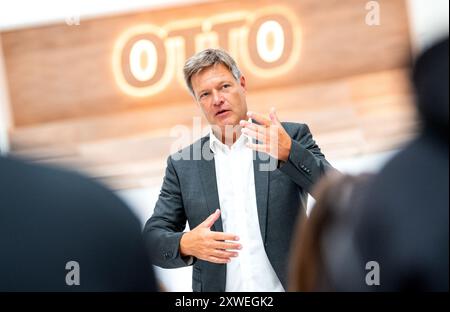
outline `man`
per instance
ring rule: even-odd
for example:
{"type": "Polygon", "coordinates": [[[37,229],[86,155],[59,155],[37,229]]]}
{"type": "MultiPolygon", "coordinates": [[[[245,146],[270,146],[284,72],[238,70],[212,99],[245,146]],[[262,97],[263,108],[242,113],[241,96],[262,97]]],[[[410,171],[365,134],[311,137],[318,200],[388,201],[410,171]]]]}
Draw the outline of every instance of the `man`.
{"type": "Polygon", "coordinates": [[[286,272],[291,236],[297,216],[306,207],[307,193],[318,179],[331,167],[315,143],[307,126],[303,124],[280,123],[273,109],[269,119],[257,113],[248,113],[246,99],[246,81],[232,58],[223,50],[209,49],[192,56],[186,63],[184,69],[185,79],[189,89],[211,126],[211,133],[180,152],[169,157],[161,191],[154,213],[145,226],[144,233],[148,243],[155,253],[154,264],[167,268],[175,268],[193,264],[193,278],[192,283],[194,291],[284,291],[286,287],[286,272]],[[197,150],[202,150],[201,160],[191,160],[197,150]],[[273,159],[280,169],[267,170],[273,159]],[[183,234],[187,220],[192,230],[183,234]],[[190,159],[180,159],[180,155],[189,155],[190,159]],[[259,124],[248,122],[248,117],[259,124]],[[258,139],[259,144],[251,139],[258,139]]]}
{"type": "Polygon", "coordinates": [[[32,165],[13,159],[0,156],[0,292],[25,291],[157,291],[154,275],[141,234],[140,223],[130,210],[115,196],[103,187],[85,178],[59,170],[32,165]]]}

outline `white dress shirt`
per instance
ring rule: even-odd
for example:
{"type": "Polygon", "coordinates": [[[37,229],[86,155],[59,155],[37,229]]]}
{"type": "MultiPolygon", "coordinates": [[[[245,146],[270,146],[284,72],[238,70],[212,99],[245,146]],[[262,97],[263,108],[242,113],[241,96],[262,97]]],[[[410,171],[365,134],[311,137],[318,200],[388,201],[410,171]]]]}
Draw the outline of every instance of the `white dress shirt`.
{"type": "Polygon", "coordinates": [[[217,186],[224,232],[234,234],[240,237],[239,243],[244,247],[238,252],[238,257],[231,258],[231,262],[227,264],[226,277],[226,292],[250,291],[255,292],[266,292],[285,291],[267,256],[261,235],[258,217],[254,176],[253,151],[245,145],[250,140],[244,134],[230,147],[224,144],[210,130],[210,147],[214,155],[217,186]]]}

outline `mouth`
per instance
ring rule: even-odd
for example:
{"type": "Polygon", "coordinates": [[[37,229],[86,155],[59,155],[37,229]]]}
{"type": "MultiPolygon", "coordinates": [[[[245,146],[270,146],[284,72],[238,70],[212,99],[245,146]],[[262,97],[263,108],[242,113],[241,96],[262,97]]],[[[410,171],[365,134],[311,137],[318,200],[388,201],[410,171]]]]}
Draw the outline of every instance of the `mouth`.
{"type": "Polygon", "coordinates": [[[219,110],[216,114],[215,116],[218,117],[222,117],[226,115],[228,113],[232,111],[224,109],[223,110],[219,110]]]}

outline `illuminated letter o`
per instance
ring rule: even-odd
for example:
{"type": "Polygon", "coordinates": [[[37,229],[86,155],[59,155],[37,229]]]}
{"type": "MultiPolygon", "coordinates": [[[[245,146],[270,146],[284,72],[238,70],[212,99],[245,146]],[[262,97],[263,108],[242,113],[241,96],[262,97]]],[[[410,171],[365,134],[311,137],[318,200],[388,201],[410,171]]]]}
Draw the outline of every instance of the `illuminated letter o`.
{"type": "Polygon", "coordinates": [[[267,21],[262,24],[257,32],[256,41],[257,51],[261,59],[268,63],[272,63],[280,59],[283,54],[285,43],[284,32],[282,26],[278,22],[271,20],[272,21],[267,21]]]}
{"type": "Polygon", "coordinates": [[[150,25],[138,25],[128,30],[119,37],[114,47],[113,54],[113,71],[116,82],[122,91],[132,96],[144,97],[154,95],[162,91],[170,82],[172,75],[169,71],[173,69],[173,62],[168,59],[166,46],[165,43],[166,35],[165,31],[157,27],[150,25]],[[147,62],[142,62],[144,57],[147,62]]]}
{"type": "Polygon", "coordinates": [[[277,14],[263,16],[257,19],[252,24],[248,34],[249,52],[249,56],[252,63],[259,68],[264,69],[270,69],[282,66],[284,64],[288,61],[293,51],[293,41],[295,40],[292,26],[288,19],[282,15],[277,14]],[[270,44],[269,40],[270,38],[272,42],[270,44]]]}
{"type": "Polygon", "coordinates": [[[155,74],[158,66],[158,58],[157,51],[155,45],[151,41],[147,40],[138,40],[133,46],[130,51],[129,58],[129,64],[131,73],[133,77],[140,81],[147,81],[151,79],[155,74]],[[142,60],[144,56],[146,59],[146,63],[143,67],[142,60]]]}
{"type": "Polygon", "coordinates": [[[166,51],[164,43],[157,35],[150,33],[146,33],[131,37],[122,50],[122,71],[128,84],[139,88],[143,88],[155,84],[160,81],[165,72],[166,62],[166,51]],[[138,53],[142,53],[143,49],[148,49],[147,53],[156,53],[156,59],[148,60],[149,65],[152,63],[156,63],[156,67],[150,68],[150,66],[146,66],[149,70],[147,72],[141,68],[137,69],[141,64],[140,60],[133,59],[138,53]],[[142,80],[146,75],[147,79],[142,80]]]}

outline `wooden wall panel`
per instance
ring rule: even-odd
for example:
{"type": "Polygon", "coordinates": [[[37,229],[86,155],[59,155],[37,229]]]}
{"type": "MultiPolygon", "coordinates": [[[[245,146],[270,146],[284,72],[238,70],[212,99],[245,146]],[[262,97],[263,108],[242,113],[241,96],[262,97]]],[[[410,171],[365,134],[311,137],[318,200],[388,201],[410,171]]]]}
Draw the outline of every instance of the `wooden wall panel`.
{"type": "MultiPolygon", "coordinates": [[[[237,12],[251,13],[274,6],[288,8],[296,17],[301,37],[295,38],[301,48],[298,58],[291,69],[279,76],[258,76],[242,56],[246,46],[241,41],[236,58],[249,82],[248,103],[252,111],[268,112],[271,106],[276,106],[282,120],[307,123],[325,154],[332,160],[346,158],[389,150],[398,147],[414,135],[417,126],[408,79],[410,58],[410,41],[405,0],[379,0],[382,25],[370,27],[365,24],[365,0],[316,0],[244,1],[229,0],[212,3],[89,20],[81,20],[81,26],[56,25],[1,33],[15,125],[10,136],[13,153],[38,162],[72,167],[99,179],[116,189],[159,185],[165,168],[165,161],[176,138],[169,135],[174,126],[181,125],[192,127],[193,118],[201,116],[201,112],[183,86],[176,79],[158,94],[146,97],[134,97],[124,93],[117,85],[112,70],[112,50],[117,38],[128,28],[145,23],[161,27],[182,20],[198,19],[200,24],[208,17],[237,12]]],[[[177,60],[182,65],[182,49],[177,60]]]]}
{"type": "MultiPolygon", "coordinates": [[[[2,37],[15,123],[17,127],[51,121],[109,114],[140,108],[151,108],[191,100],[183,86],[176,81],[154,96],[141,98],[128,96],[119,90],[113,76],[111,63],[113,48],[117,38],[126,30],[134,25],[147,24],[162,27],[174,21],[193,19],[203,20],[208,17],[229,13],[243,12],[248,15],[263,8],[282,7],[294,13],[299,34],[294,41],[300,45],[300,52],[293,68],[282,76],[265,78],[254,75],[241,57],[247,50],[245,40],[239,44],[236,56],[247,76],[251,91],[284,86],[310,83],[368,72],[391,69],[405,64],[408,59],[409,48],[408,25],[404,0],[379,0],[382,16],[381,25],[372,27],[365,25],[367,1],[359,0],[336,1],[332,0],[318,1],[314,0],[240,1],[231,0],[216,3],[115,17],[84,21],[78,26],[58,25],[3,33],[2,37]]],[[[181,48],[178,53],[183,57],[181,48]]],[[[178,64],[179,71],[183,64],[178,64]]]]}

